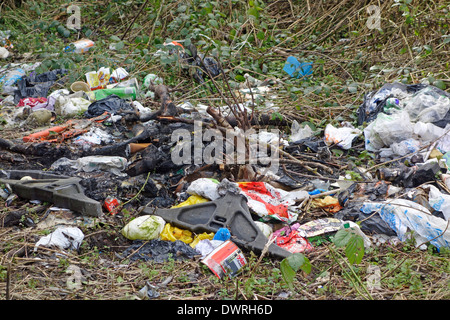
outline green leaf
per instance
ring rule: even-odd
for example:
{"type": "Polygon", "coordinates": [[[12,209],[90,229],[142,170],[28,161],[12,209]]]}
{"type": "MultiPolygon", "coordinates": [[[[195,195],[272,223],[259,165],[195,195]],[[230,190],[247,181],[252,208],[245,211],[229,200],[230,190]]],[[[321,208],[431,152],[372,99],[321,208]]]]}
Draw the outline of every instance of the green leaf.
{"type": "Polygon", "coordinates": [[[210,19],[209,22],[210,25],[216,28],[220,27],[219,26],[218,22],[216,20],[212,19],[210,19]]]}
{"type": "Polygon", "coordinates": [[[346,256],[351,264],[359,264],[361,261],[364,255],[364,241],[362,237],[357,235],[353,235],[350,239],[346,246],[345,251],[346,256]]]}
{"type": "Polygon", "coordinates": [[[445,85],[444,81],[440,80],[435,80],[437,81],[434,81],[433,85],[443,90],[447,89],[446,88],[446,83],[445,85]]]}
{"type": "Polygon", "coordinates": [[[113,34],[110,38],[110,40],[115,41],[120,41],[120,38],[118,36],[114,35],[113,34]]]}
{"type": "Polygon", "coordinates": [[[351,234],[349,231],[351,229],[341,229],[337,231],[333,239],[334,244],[335,244],[337,248],[343,247],[348,243],[352,235],[351,234]]]}
{"type": "Polygon", "coordinates": [[[294,253],[286,258],[290,265],[294,271],[298,271],[300,269],[306,273],[310,273],[311,271],[311,265],[309,259],[304,255],[300,253],[294,253]]]}
{"type": "Polygon", "coordinates": [[[265,39],[265,35],[263,31],[259,31],[257,34],[257,38],[260,40],[264,40],[265,39]]]}
{"type": "Polygon", "coordinates": [[[280,265],[280,269],[283,278],[292,291],[293,287],[293,280],[297,271],[301,270],[309,274],[311,271],[311,265],[309,260],[306,256],[301,253],[294,253],[281,261],[280,265]]]}
{"type": "Polygon", "coordinates": [[[346,256],[350,263],[355,264],[360,263],[364,255],[364,239],[352,228],[346,228],[338,230],[333,239],[334,244],[339,248],[341,247],[345,247],[345,252],[346,256]]]}
{"type": "Polygon", "coordinates": [[[293,287],[293,280],[295,276],[296,273],[295,272],[290,265],[287,259],[283,259],[281,263],[280,264],[280,270],[283,278],[290,288],[292,291],[293,287]]]}
{"type": "Polygon", "coordinates": [[[258,18],[259,17],[259,13],[257,9],[255,8],[252,8],[248,9],[248,14],[254,16],[256,18],[258,18]]]}
{"type": "Polygon", "coordinates": [[[121,41],[115,44],[115,48],[116,50],[120,50],[124,48],[124,43],[125,42],[121,41]]]}

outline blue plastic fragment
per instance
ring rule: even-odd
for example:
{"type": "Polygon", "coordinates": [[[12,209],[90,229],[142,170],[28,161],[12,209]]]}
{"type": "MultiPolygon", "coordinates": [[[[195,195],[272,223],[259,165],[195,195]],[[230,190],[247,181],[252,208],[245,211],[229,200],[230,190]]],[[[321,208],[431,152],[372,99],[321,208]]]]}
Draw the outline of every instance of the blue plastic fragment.
{"type": "Polygon", "coordinates": [[[225,241],[229,239],[230,239],[231,235],[229,230],[226,228],[220,228],[215,234],[213,238],[213,240],[218,240],[225,241]]]}
{"type": "Polygon", "coordinates": [[[296,78],[301,78],[299,77],[305,78],[313,73],[312,67],[313,63],[311,62],[299,62],[295,57],[291,56],[290,55],[287,59],[285,64],[283,70],[287,73],[292,77],[296,76],[296,78]]]}

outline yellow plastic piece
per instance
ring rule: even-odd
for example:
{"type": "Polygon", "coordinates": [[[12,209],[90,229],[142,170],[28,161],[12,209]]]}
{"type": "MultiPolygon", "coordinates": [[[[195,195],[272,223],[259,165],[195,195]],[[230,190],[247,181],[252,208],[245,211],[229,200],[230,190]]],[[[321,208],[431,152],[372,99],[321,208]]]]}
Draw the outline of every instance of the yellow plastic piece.
{"type": "Polygon", "coordinates": [[[166,223],[162,232],[161,233],[161,240],[166,240],[173,241],[180,240],[187,244],[191,243],[193,241],[192,232],[188,230],[184,230],[177,227],[172,226],[170,223],[166,223]]]}
{"type": "Polygon", "coordinates": [[[198,195],[191,195],[188,199],[181,203],[170,208],[177,208],[200,203],[208,202],[209,200],[205,198],[198,195]]]}
{"type": "Polygon", "coordinates": [[[209,233],[204,232],[204,233],[196,235],[192,243],[190,243],[190,245],[193,249],[197,245],[199,241],[207,239],[212,240],[215,234],[213,232],[209,233]]]}

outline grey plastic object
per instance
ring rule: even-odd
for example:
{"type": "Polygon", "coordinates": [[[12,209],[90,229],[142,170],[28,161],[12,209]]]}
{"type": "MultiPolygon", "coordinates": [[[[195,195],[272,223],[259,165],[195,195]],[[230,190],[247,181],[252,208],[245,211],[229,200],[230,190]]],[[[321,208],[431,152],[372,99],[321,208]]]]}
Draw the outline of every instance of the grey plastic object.
{"type": "Polygon", "coordinates": [[[100,217],[102,213],[102,208],[100,202],[94,200],[84,195],[84,191],[80,184],[81,178],[73,177],[64,177],[52,174],[43,173],[38,171],[25,170],[23,171],[14,171],[6,172],[10,179],[0,178],[0,183],[9,184],[13,192],[18,196],[25,199],[46,201],[62,208],[66,208],[84,215],[100,217]],[[19,180],[25,176],[30,176],[35,180],[19,180]]]}
{"type": "MultiPolygon", "coordinates": [[[[169,209],[160,208],[156,209],[148,207],[141,208],[142,213],[161,216],[167,222],[177,227],[189,230],[196,233],[209,232],[216,232],[221,228],[227,228],[230,232],[232,241],[238,245],[251,251],[260,252],[264,249],[268,239],[257,226],[251,217],[245,197],[228,192],[225,196],[213,201],[177,208],[169,209]]],[[[285,258],[292,253],[274,244],[270,244],[268,250],[268,254],[274,257],[281,258],[285,258]]]]}

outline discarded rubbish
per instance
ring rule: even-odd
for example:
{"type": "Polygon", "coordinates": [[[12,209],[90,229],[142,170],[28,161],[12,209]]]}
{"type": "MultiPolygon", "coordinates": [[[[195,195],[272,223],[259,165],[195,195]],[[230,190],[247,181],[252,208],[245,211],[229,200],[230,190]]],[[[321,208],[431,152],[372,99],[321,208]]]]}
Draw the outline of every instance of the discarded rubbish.
{"type": "Polygon", "coordinates": [[[69,71],[65,69],[57,69],[55,70],[49,71],[38,75],[32,74],[28,76],[23,76],[18,80],[17,85],[17,90],[14,91],[14,102],[18,104],[21,99],[31,97],[48,97],[48,92],[51,86],[64,75],[69,71]]]}
{"type": "Polygon", "coordinates": [[[177,205],[171,207],[173,208],[177,208],[191,205],[206,202],[211,201],[201,196],[197,195],[190,195],[188,199],[177,205]]]}
{"type": "Polygon", "coordinates": [[[291,134],[289,138],[290,141],[296,141],[308,138],[313,135],[313,131],[309,125],[304,125],[302,128],[295,119],[292,124],[291,130],[291,134]]]}
{"type": "Polygon", "coordinates": [[[324,198],[320,199],[321,198],[313,199],[312,202],[312,206],[315,207],[319,207],[323,209],[328,212],[334,213],[339,211],[342,207],[339,201],[339,199],[331,196],[325,196],[324,198]]]}
{"type": "Polygon", "coordinates": [[[114,87],[116,88],[106,89],[100,89],[95,91],[95,96],[97,100],[99,100],[108,97],[108,96],[113,94],[118,96],[123,99],[127,99],[128,98],[132,99],[136,99],[136,88],[134,87],[123,87],[125,88],[119,87],[114,87]]]}
{"type": "Polygon", "coordinates": [[[39,246],[50,247],[56,247],[60,249],[78,250],[84,238],[84,234],[79,228],[75,227],[58,227],[55,231],[48,235],[41,238],[35,245],[34,250],[36,251],[39,246]]]}
{"type": "Polygon", "coordinates": [[[248,201],[249,208],[266,221],[272,219],[280,220],[281,221],[291,223],[296,220],[298,213],[295,207],[295,203],[309,198],[309,194],[305,191],[301,190],[298,192],[289,192],[279,189],[277,189],[266,183],[262,182],[240,182],[238,184],[248,201]]]}
{"type": "Polygon", "coordinates": [[[122,171],[126,170],[127,164],[127,159],[123,157],[115,156],[91,156],[83,157],[73,160],[63,157],[58,160],[52,164],[51,169],[56,170],[60,167],[69,166],[78,170],[86,172],[91,172],[95,170],[103,170],[111,172],[116,175],[121,176],[125,175],[122,171]]]}
{"type": "Polygon", "coordinates": [[[86,39],[82,39],[72,43],[72,44],[66,47],[65,47],[64,51],[66,52],[83,53],[84,53],[90,50],[95,44],[92,40],[86,39]],[[72,49],[71,45],[75,47],[72,49]]]}
{"type": "Polygon", "coordinates": [[[297,223],[292,225],[291,228],[299,231],[301,236],[307,238],[334,232],[338,231],[341,226],[342,222],[340,219],[334,218],[323,218],[319,219],[313,220],[312,221],[302,224],[297,223]]]}
{"type": "Polygon", "coordinates": [[[172,226],[170,223],[166,223],[160,235],[161,239],[161,240],[174,241],[179,240],[187,244],[189,244],[193,242],[193,235],[191,231],[185,229],[181,229],[177,227],[172,226]]]}
{"type": "Polygon", "coordinates": [[[211,200],[215,200],[221,197],[218,192],[218,190],[219,181],[218,180],[205,178],[201,178],[196,180],[191,183],[186,191],[188,194],[200,196],[211,200]]]}
{"type": "Polygon", "coordinates": [[[120,202],[117,198],[109,196],[109,197],[106,198],[104,202],[104,206],[109,213],[113,214],[117,213],[117,209],[119,208],[120,202]]]}
{"type": "Polygon", "coordinates": [[[146,240],[159,239],[162,232],[166,223],[162,217],[156,216],[145,215],[136,218],[129,222],[121,231],[122,235],[128,239],[133,240],[146,240]]]}
{"type": "Polygon", "coordinates": [[[312,63],[310,62],[299,62],[295,57],[291,56],[290,55],[287,59],[283,69],[289,76],[299,78],[306,78],[313,73],[312,68],[312,63]]]}
{"type": "Polygon", "coordinates": [[[226,228],[221,228],[219,229],[218,229],[213,238],[213,240],[225,241],[230,239],[231,235],[228,229],[226,228]]]}
{"type": "Polygon", "coordinates": [[[101,99],[96,101],[90,104],[84,115],[88,118],[96,117],[101,115],[105,112],[116,115],[125,114],[128,112],[134,113],[134,108],[125,100],[114,94],[113,94],[101,99]]]}
{"type": "Polygon", "coordinates": [[[90,91],[90,87],[89,86],[86,82],[80,81],[75,81],[70,87],[73,92],[82,91],[86,92],[90,91]]]}
{"type": "Polygon", "coordinates": [[[128,258],[132,262],[139,260],[148,261],[154,261],[158,263],[167,262],[169,259],[178,260],[192,259],[200,254],[193,248],[181,241],[167,241],[156,239],[144,242],[140,240],[134,241],[132,245],[127,248],[122,254],[123,258],[128,258]]]}
{"type": "Polygon", "coordinates": [[[0,58],[5,59],[10,55],[10,53],[6,48],[2,47],[0,47],[0,58]]]}
{"type": "Polygon", "coordinates": [[[352,145],[352,141],[358,136],[362,133],[360,129],[347,127],[337,128],[330,124],[328,124],[325,129],[325,141],[328,145],[335,144],[345,149],[350,149],[352,145]]]}
{"type": "Polygon", "coordinates": [[[80,184],[81,178],[73,177],[62,177],[55,175],[40,174],[39,172],[29,171],[11,171],[9,179],[0,178],[0,183],[8,184],[14,193],[19,197],[31,200],[37,199],[51,203],[59,207],[67,208],[84,215],[93,216],[100,216],[102,213],[101,204],[85,196],[84,191],[80,184]],[[21,178],[26,175],[32,176],[33,180],[21,180],[21,178]]]}
{"type": "Polygon", "coordinates": [[[224,277],[230,278],[230,279],[236,276],[240,273],[242,269],[247,263],[245,257],[240,249],[231,241],[227,240],[220,245],[207,255],[201,262],[207,265],[214,274],[220,279],[224,277]]]}
{"type": "Polygon", "coordinates": [[[438,248],[450,246],[450,231],[447,227],[447,223],[444,219],[433,216],[428,209],[421,205],[409,200],[401,199],[394,199],[384,202],[365,202],[361,208],[361,211],[366,214],[370,214],[375,211],[379,213],[382,219],[387,222],[390,227],[394,230],[401,241],[405,241],[412,235],[407,232],[412,231],[417,246],[428,241],[438,248]]]}
{"type": "Polygon", "coordinates": [[[120,82],[128,77],[129,74],[124,68],[120,67],[112,71],[110,78],[109,79],[109,83],[116,83],[120,82]]]}
{"type": "MultiPolygon", "coordinates": [[[[259,228],[255,225],[248,208],[245,197],[231,193],[227,193],[226,195],[216,200],[178,208],[170,209],[159,208],[155,210],[148,208],[143,208],[141,213],[161,216],[167,222],[173,225],[196,233],[209,232],[216,232],[221,228],[228,228],[235,243],[249,250],[253,250],[261,252],[264,248],[268,240],[259,228]]],[[[281,258],[287,257],[289,252],[271,243],[268,250],[269,255],[281,258]]]]}
{"type": "Polygon", "coordinates": [[[280,247],[292,253],[307,253],[312,251],[313,247],[311,243],[305,238],[301,234],[298,230],[290,227],[291,226],[287,226],[274,232],[272,236],[275,237],[275,244],[280,247]]]}

